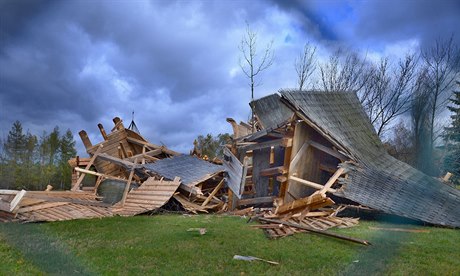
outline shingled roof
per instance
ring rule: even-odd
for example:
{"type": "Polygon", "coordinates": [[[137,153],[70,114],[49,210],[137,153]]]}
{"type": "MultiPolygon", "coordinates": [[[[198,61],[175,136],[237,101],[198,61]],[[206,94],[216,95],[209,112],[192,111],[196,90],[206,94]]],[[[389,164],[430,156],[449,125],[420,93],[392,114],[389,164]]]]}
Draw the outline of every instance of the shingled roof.
{"type": "Polygon", "coordinates": [[[355,93],[349,92],[319,92],[281,91],[281,100],[308,124],[320,133],[336,146],[354,159],[355,163],[345,163],[339,164],[348,171],[348,178],[339,180],[344,185],[336,194],[372,208],[389,213],[436,224],[456,227],[460,227],[460,190],[455,189],[415,169],[409,165],[394,158],[387,153],[364,112],[355,93]]]}

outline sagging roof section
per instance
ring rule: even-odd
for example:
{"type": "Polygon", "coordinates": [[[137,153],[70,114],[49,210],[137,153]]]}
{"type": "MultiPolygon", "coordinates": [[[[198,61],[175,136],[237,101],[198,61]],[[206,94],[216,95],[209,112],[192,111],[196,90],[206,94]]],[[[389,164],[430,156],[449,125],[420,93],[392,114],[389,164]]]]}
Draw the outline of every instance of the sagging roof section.
{"type": "Polygon", "coordinates": [[[389,213],[436,224],[460,227],[460,191],[453,188],[415,169],[409,165],[394,158],[387,153],[369,121],[355,94],[350,92],[319,92],[285,91],[281,93],[283,102],[296,111],[297,115],[323,135],[334,144],[346,151],[355,159],[356,163],[344,163],[340,164],[348,171],[349,179],[340,179],[343,186],[336,194],[372,208],[389,213]]]}
{"type": "Polygon", "coordinates": [[[254,101],[249,104],[253,108],[259,122],[262,126],[263,129],[272,128],[278,127],[290,119],[293,115],[293,111],[286,106],[280,102],[280,96],[277,94],[273,94],[254,101]]]}

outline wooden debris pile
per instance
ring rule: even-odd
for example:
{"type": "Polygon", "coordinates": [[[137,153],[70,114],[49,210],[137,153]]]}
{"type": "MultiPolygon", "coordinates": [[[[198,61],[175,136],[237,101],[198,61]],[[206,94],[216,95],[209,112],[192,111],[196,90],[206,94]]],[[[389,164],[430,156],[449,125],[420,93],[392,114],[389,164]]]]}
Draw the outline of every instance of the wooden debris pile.
{"type": "Polygon", "coordinates": [[[0,205],[3,221],[10,221],[15,220],[31,222],[40,221],[56,221],[89,218],[98,218],[111,216],[110,206],[98,200],[95,193],[66,191],[26,191],[0,190],[0,205]]]}
{"type": "Polygon", "coordinates": [[[108,135],[102,124],[98,125],[103,141],[93,146],[86,132],[82,130],[79,134],[90,157],[84,158],[77,157],[69,160],[73,172],[72,179],[72,187],[70,191],[28,191],[0,190],[0,221],[9,221],[16,220],[29,222],[36,221],[51,221],[105,217],[116,215],[131,216],[156,210],[173,199],[186,210],[194,213],[201,212],[220,211],[227,206],[221,198],[225,191],[222,166],[208,162],[193,156],[183,155],[171,150],[166,147],[150,143],[134,130],[125,128],[121,119],[117,117],[112,120],[115,125],[108,135]],[[116,202],[109,203],[103,202],[104,192],[98,188],[104,186],[108,186],[108,192],[115,194],[116,202]],[[118,189],[116,185],[121,184],[122,189],[118,189]]]}

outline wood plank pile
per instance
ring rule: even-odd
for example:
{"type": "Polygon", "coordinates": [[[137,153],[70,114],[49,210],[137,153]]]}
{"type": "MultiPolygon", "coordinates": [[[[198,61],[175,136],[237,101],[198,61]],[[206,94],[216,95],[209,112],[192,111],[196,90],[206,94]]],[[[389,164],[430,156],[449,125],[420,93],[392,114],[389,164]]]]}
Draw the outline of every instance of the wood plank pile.
{"type": "Polygon", "coordinates": [[[31,222],[40,221],[58,221],[88,218],[98,218],[111,216],[110,206],[97,200],[97,196],[92,193],[83,192],[61,191],[26,191],[0,190],[0,209],[4,212],[3,221],[10,221],[15,220],[31,222]]]}

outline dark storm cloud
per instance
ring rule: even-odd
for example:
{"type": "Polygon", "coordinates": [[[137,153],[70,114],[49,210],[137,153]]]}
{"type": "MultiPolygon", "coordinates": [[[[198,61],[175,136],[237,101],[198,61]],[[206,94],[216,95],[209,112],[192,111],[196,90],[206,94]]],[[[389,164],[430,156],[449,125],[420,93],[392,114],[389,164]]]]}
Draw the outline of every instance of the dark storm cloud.
{"type": "Polygon", "coordinates": [[[247,82],[238,65],[238,44],[244,31],[246,21],[257,31],[260,45],[264,45],[273,38],[276,57],[274,65],[258,77],[262,85],[256,89],[256,97],[260,97],[284,87],[292,87],[295,83],[295,73],[292,64],[304,42],[310,40],[325,45],[348,43],[359,47],[364,40],[394,41],[414,38],[414,34],[426,40],[438,32],[439,26],[445,26],[441,31],[447,33],[459,19],[452,16],[459,7],[453,2],[441,2],[440,7],[435,9],[439,16],[428,15],[428,2],[405,1],[391,2],[407,11],[394,10],[395,16],[389,17],[391,7],[383,5],[388,1],[357,2],[352,1],[98,1],[26,1],[0,0],[0,119],[1,135],[5,135],[14,120],[20,120],[37,135],[44,130],[50,131],[55,125],[72,129],[75,135],[81,129],[86,129],[95,144],[101,139],[96,126],[100,121],[109,130],[112,126],[111,118],[120,116],[128,126],[133,109],[137,124],[145,137],[156,143],[160,141],[183,151],[192,147],[192,141],[198,134],[230,132],[231,128],[225,121],[225,117],[233,117],[237,120],[247,120],[249,96],[247,82]]]}
{"type": "MultiPolygon", "coordinates": [[[[416,38],[420,40],[422,47],[430,47],[435,39],[445,39],[458,32],[458,26],[460,26],[460,1],[456,0],[442,0],[438,1],[426,0],[414,0],[402,1],[390,0],[388,1],[368,1],[364,2],[358,1],[353,2],[358,15],[355,28],[356,40],[370,40],[388,43],[393,41],[402,40],[409,38],[416,38]]],[[[453,37],[460,45],[460,33],[453,37]]]]}
{"type": "Polygon", "coordinates": [[[294,0],[290,1],[276,0],[272,0],[279,8],[291,14],[297,18],[298,22],[297,27],[307,34],[312,35],[319,40],[327,40],[334,41],[338,39],[338,34],[326,20],[322,14],[318,6],[322,2],[318,1],[310,1],[294,0]]]}
{"type": "Polygon", "coordinates": [[[137,110],[138,125],[145,125],[145,135],[164,140],[173,145],[190,143],[201,132],[227,131],[219,127],[209,129],[218,119],[224,121],[225,115],[236,115],[242,110],[225,104],[223,108],[213,109],[222,100],[232,104],[232,94],[237,95],[238,87],[231,88],[233,80],[229,78],[229,69],[236,63],[235,54],[237,49],[232,30],[237,25],[244,26],[245,13],[253,14],[251,21],[259,17],[253,12],[260,9],[259,3],[248,5],[243,9],[237,6],[216,4],[204,5],[200,2],[185,3],[180,1],[124,2],[92,1],[59,2],[29,5],[28,1],[14,5],[9,1],[2,5],[4,14],[12,14],[1,27],[8,40],[1,43],[0,67],[1,89],[0,98],[1,108],[0,117],[3,130],[8,129],[13,121],[18,119],[34,130],[46,128],[51,129],[55,123],[64,128],[71,127],[75,134],[79,129],[87,129],[92,137],[96,137],[95,124],[100,121],[109,124],[112,117],[119,116],[129,123],[131,110],[137,110]],[[211,93],[222,93],[220,98],[211,93]],[[183,132],[181,136],[174,134],[183,132]]]}

